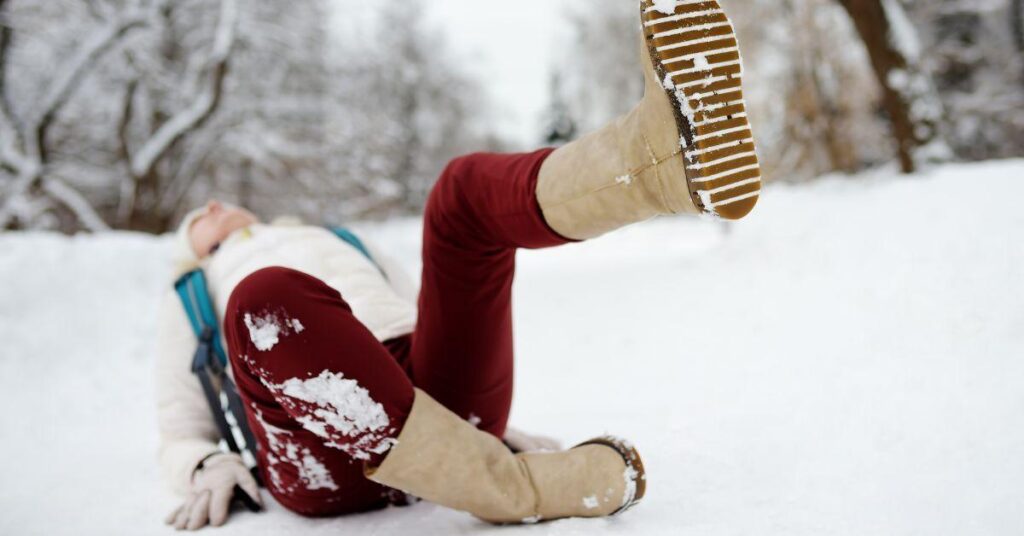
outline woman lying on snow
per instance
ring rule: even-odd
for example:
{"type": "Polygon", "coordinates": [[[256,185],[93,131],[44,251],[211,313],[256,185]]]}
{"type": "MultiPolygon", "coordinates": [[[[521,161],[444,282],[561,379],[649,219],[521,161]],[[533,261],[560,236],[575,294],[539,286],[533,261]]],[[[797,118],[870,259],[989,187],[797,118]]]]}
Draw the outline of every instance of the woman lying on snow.
{"type": "MultiPolygon", "coordinates": [[[[246,210],[213,203],[187,216],[179,232],[183,271],[202,265],[223,324],[230,367],[256,440],[258,470],[270,493],[286,508],[307,516],[332,516],[381,508],[403,492],[498,523],[521,523],[570,517],[597,517],[620,513],[643,498],[646,478],[637,452],[625,441],[605,436],[563,451],[531,452],[553,444],[506,429],[512,394],[513,359],[510,297],[517,249],[550,247],[587,239],[660,214],[708,213],[735,220],[752,210],[760,188],[759,171],[740,91],[738,52],[730,23],[715,2],[643,0],[645,97],[631,112],[599,131],[559,149],[522,154],[476,154],[453,160],[437,182],[425,208],[421,288],[415,306],[398,270],[375,251],[384,273],[354,247],[319,227],[264,225],[246,210]]],[[[171,294],[162,311],[158,386],[161,462],[172,485],[189,498],[167,520],[180,529],[223,524],[236,484],[258,501],[259,491],[239,456],[217,451],[218,434],[198,381],[188,370],[196,340],[177,297],[171,294]]]]}

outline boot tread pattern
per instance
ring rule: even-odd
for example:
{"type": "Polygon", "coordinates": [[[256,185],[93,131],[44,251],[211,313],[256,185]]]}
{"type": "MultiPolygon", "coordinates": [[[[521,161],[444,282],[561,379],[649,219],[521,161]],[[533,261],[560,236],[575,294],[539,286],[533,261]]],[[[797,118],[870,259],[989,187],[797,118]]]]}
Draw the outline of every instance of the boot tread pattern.
{"type": "Polygon", "coordinates": [[[718,1],[690,0],[641,0],[641,13],[645,36],[654,66],[672,103],[675,107],[690,194],[694,204],[706,212],[728,219],[738,219],[750,212],[756,203],[761,190],[761,173],[741,88],[742,66],[738,44],[733,27],[718,1]]]}

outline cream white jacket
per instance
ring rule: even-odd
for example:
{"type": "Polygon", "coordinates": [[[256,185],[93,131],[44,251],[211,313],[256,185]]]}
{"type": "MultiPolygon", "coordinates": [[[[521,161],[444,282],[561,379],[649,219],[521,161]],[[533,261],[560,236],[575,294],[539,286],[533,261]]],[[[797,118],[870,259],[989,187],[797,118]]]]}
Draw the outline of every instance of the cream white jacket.
{"type": "MultiPolygon", "coordinates": [[[[233,233],[222,244],[217,253],[202,262],[208,282],[211,299],[221,320],[231,292],[242,279],[259,269],[272,266],[288,267],[317,277],[338,291],[352,308],[354,314],[379,340],[383,341],[412,332],[416,319],[416,288],[407,274],[389,257],[367,243],[370,253],[384,271],[383,275],[362,253],[322,227],[258,224],[233,233]]],[[[218,450],[219,434],[197,379],[191,372],[191,362],[196,346],[196,339],[177,294],[171,288],[164,297],[159,314],[158,357],[156,368],[156,387],[158,422],[160,436],[159,459],[164,476],[175,491],[184,495],[188,490],[193,469],[204,456],[218,450]]]]}

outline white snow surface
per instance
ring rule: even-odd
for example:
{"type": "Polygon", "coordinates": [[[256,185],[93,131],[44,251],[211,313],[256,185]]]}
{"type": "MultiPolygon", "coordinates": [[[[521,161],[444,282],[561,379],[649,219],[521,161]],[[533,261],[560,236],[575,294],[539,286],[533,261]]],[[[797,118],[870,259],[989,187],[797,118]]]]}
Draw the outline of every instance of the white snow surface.
{"type": "MultiPolygon", "coordinates": [[[[525,527],[491,527],[467,515],[429,504],[334,519],[305,519],[285,511],[264,492],[270,511],[259,514],[237,512],[216,535],[456,534],[803,535],[1020,535],[1024,528],[1024,288],[1024,160],[946,166],[911,178],[880,171],[853,178],[837,177],[804,186],[768,186],[753,216],[727,229],[722,221],[663,219],[631,227],[592,242],[521,254],[515,292],[517,371],[512,424],[573,443],[608,432],[634,441],[647,467],[647,496],[639,506],[614,519],[556,521],[525,527]]],[[[7,406],[0,416],[0,534],[172,534],[161,519],[178,503],[158,477],[152,377],[156,302],[169,283],[170,239],[122,233],[69,238],[50,234],[0,234],[0,388],[7,406]]],[[[418,220],[357,227],[366,237],[418,267],[418,220]]]]}

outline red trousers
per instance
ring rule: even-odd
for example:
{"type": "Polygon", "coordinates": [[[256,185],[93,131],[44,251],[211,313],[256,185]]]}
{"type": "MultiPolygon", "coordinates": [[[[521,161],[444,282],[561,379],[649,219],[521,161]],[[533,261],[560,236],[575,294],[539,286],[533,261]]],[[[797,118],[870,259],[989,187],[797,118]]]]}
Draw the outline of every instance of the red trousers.
{"type": "Polygon", "coordinates": [[[543,248],[567,243],[545,223],[535,196],[536,176],[550,149],[526,154],[474,154],[451,161],[428,198],[424,219],[422,279],[415,332],[408,336],[380,343],[353,315],[343,296],[319,279],[281,266],[257,271],[242,281],[231,294],[224,321],[232,368],[258,445],[258,465],[269,490],[284,506],[305,516],[327,516],[369,510],[387,505],[394,492],[363,478],[363,464],[380,462],[402,428],[413,401],[415,385],[456,413],[496,436],[504,436],[513,391],[513,352],[511,294],[517,248],[543,248]]]}

